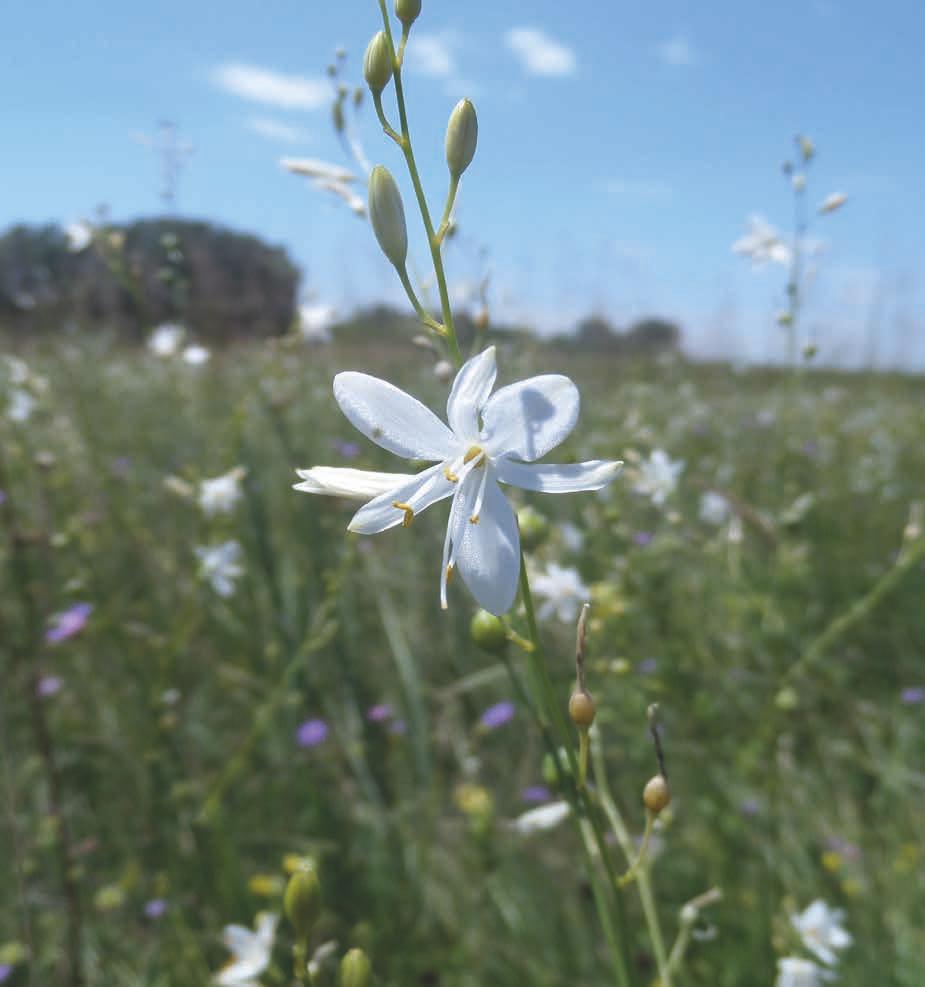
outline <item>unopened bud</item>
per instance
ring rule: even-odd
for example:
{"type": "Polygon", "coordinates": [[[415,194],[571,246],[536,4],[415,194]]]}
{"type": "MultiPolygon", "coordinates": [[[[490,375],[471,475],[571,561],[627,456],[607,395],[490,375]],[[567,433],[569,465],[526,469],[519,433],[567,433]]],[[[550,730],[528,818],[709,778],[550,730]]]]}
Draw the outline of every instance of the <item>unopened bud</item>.
{"type": "Polygon", "coordinates": [[[643,801],[647,809],[654,815],[658,815],[671,802],[671,795],[668,783],[664,776],[660,774],[650,779],[644,788],[643,801]]]}
{"type": "Polygon", "coordinates": [[[307,940],[312,932],[321,910],[321,889],[317,874],[313,866],[305,866],[294,873],[290,879],[284,895],[284,910],[298,937],[303,940],[307,940]]]}
{"type": "Polygon", "coordinates": [[[830,195],[823,201],[818,210],[819,214],[827,214],[835,211],[843,206],[847,200],[847,195],[843,193],[838,192],[830,195]]]}
{"type": "Polygon", "coordinates": [[[804,162],[808,162],[814,157],[815,151],[815,147],[811,139],[803,134],[797,137],[797,142],[804,162]]]}
{"type": "Polygon", "coordinates": [[[369,87],[374,94],[381,93],[392,78],[393,68],[391,48],[388,38],[384,31],[380,31],[372,38],[367,47],[364,58],[364,77],[369,87]]]}
{"type": "Polygon", "coordinates": [[[340,977],[341,987],[367,987],[371,978],[371,964],[365,952],[358,948],[352,948],[343,958],[340,969],[340,977]]]}
{"type": "Polygon", "coordinates": [[[445,144],[447,163],[452,177],[457,180],[470,164],[475,153],[477,143],[478,125],[475,109],[470,100],[464,98],[454,108],[450,116],[447,129],[445,144]]]}
{"type": "Polygon", "coordinates": [[[547,539],[550,529],[549,522],[546,517],[534,508],[528,505],[520,509],[517,514],[517,520],[523,547],[527,550],[533,550],[541,545],[547,539]]]}
{"type": "Polygon", "coordinates": [[[345,119],[341,100],[336,100],[332,107],[332,121],[334,128],[337,133],[343,133],[345,126],[345,119]]]}
{"type": "Polygon", "coordinates": [[[455,375],[455,368],[452,363],[446,360],[439,360],[433,368],[436,378],[443,383],[448,383],[455,375]]]}
{"type": "Polygon", "coordinates": [[[575,689],[570,698],[568,708],[570,717],[574,724],[581,729],[588,729],[593,724],[596,714],[596,705],[591,695],[587,691],[575,689]]]}
{"type": "Polygon", "coordinates": [[[806,184],[806,176],[801,173],[799,174],[795,174],[792,178],[792,186],[796,192],[801,192],[805,190],[806,184]]]}
{"type": "Polygon", "coordinates": [[[803,355],[805,359],[812,360],[817,355],[818,349],[815,343],[808,343],[803,348],[803,355]]]}
{"type": "Polygon", "coordinates": [[[408,245],[405,217],[401,196],[397,184],[388,170],[380,165],[374,168],[370,176],[368,194],[369,215],[377,239],[382,250],[395,267],[401,269],[405,266],[408,245]]]}
{"type": "Polygon", "coordinates": [[[395,0],[395,14],[407,31],[410,27],[420,14],[422,5],[421,0],[395,0]]]}
{"type": "Polygon", "coordinates": [[[484,650],[490,653],[501,653],[507,645],[507,631],[502,621],[498,617],[480,608],[473,617],[470,624],[470,632],[475,643],[484,650]]]}

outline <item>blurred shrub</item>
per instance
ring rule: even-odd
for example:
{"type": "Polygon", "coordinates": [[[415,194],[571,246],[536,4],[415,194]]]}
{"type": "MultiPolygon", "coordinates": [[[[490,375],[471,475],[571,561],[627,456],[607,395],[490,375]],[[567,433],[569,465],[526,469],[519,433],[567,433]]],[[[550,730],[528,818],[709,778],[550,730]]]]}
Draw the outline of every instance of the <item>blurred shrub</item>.
{"type": "Polygon", "coordinates": [[[183,320],[203,339],[263,337],[285,333],[293,321],[300,274],[283,248],[268,245],[253,235],[237,233],[210,223],[169,219],[149,219],[122,226],[99,226],[92,245],[81,251],[71,251],[64,230],[52,225],[42,227],[16,226],[0,237],[0,327],[23,335],[56,330],[68,325],[103,327],[130,338],[141,338],[152,325],[171,320],[183,320]]]}

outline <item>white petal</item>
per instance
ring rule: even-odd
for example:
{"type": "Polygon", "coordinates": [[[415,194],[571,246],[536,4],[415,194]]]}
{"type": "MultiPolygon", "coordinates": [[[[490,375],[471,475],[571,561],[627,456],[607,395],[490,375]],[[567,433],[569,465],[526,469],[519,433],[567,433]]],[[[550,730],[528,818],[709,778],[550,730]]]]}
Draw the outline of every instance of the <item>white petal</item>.
{"type": "Polygon", "coordinates": [[[344,414],[359,431],[383,448],[407,459],[440,460],[451,458],[458,444],[449,429],[424,405],[403,391],[384,381],[366,374],[355,372],[342,372],[334,378],[334,395],[344,414]]]}
{"type": "Polygon", "coordinates": [[[484,443],[491,456],[509,455],[530,462],[540,458],[563,441],[573,429],[578,419],[580,400],[577,388],[569,378],[559,375],[544,375],[525,380],[503,388],[490,397],[483,411],[484,443]]]}
{"type": "Polygon", "coordinates": [[[496,348],[492,346],[465,363],[456,376],[447,402],[447,416],[450,426],[459,438],[475,443],[478,439],[480,431],[479,420],[479,413],[488,400],[496,378],[496,348]]]}
{"type": "Polygon", "coordinates": [[[295,470],[303,482],[293,485],[294,489],[310,493],[361,499],[366,500],[398,487],[414,479],[414,474],[385,473],[346,468],[316,466],[307,470],[295,470]]]}
{"type": "Polygon", "coordinates": [[[253,949],[255,938],[255,933],[246,927],[232,924],[225,927],[223,931],[223,940],[226,947],[236,956],[246,954],[253,949]]]}
{"type": "Polygon", "coordinates": [[[348,525],[350,531],[365,534],[374,534],[391,528],[402,522],[405,516],[404,509],[393,506],[397,503],[409,505],[416,515],[432,504],[451,495],[456,487],[442,474],[443,464],[437,464],[412,477],[408,481],[377,496],[357,512],[348,525]]]}
{"type": "Polygon", "coordinates": [[[272,950],[273,943],[277,926],[279,921],[279,916],[274,913],[268,912],[262,912],[257,916],[256,927],[256,936],[264,950],[268,953],[272,950]]]}
{"type": "Polygon", "coordinates": [[[501,457],[494,463],[498,479],[502,482],[529,490],[547,493],[562,493],[597,490],[609,484],[619,473],[623,463],[614,461],[591,461],[575,464],[523,464],[501,457]]]}
{"type": "Polygon", "coordinates": [[[563,822],[568,816],[570,812],[570,805],[566,800],[547,804],[527,811],[516,818],[513,822],[513,827],[523,835],[529,835],[536,832],[548,830],[554,828],[563,822]]]}
{"type": "Polygon", "coordinates": [[[466,480],[466,488],[460,492],[460,508],[454,538],[454,552],[456,565],[464,582],[481,607],[498,616],[508,611],[513,603],[517,593],[520,564],[519,535],[515,516],[512,509],[493,476],[488,477],[478,524],[470,520],[479,485],[479,470],[474,470],[466,480]]]}

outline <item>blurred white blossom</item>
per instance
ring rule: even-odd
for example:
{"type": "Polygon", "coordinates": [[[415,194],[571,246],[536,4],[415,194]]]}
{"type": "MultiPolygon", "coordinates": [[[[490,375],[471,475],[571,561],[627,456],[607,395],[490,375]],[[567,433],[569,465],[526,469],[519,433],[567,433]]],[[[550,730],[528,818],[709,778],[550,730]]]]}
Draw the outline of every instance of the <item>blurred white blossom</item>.
{"type": "Polygon", "coordinates": [[[255,987],[256,979],[269,967],[278,919],[275,914],[263,912],[257,916],[255,931],[239,925],[226,926],[223,933],[224,944],[232,955],[231,959],[215,977],[215,983],[223,987],[255,987]]]}
{"type": "Polygon", "coordinates": [[[211,517],[219,514],[232,512],[241,496],[241,483],[246,471],[242,466],[237,466],[228,472],[219,476],[201,481],[199,489],[198,500],[200,508],[206,516],[211,517]]]}
{"type": "Polygon", "coordinates": [[[182,358],[185,363],[191,366],[200,366],[208,362],[211,357],[210,351],[206,348],[197,344],[193,344],[186,347],[182,353],[182,358]]]}
{"type": "Polygon", "coordinates": [[[725,497],[713,491],[707,491],[702,496],[700,501],[699,516],[704,523],[716,526],[723,525],[728,518],[730,511],[728,502],[725,497]]]}
{"type": "Polygon", "coordinates": [[[9,394],[7,408],[7,416],[9,420],[19,424],[27,422],[32,415],[36,402],[34,397],[27,391],[21,388],[13,388],[9,394]]]}
{"type": "Polygon", "coordinates": [[[573,568],[564,568],[550,561],[544,572],[537,572],[531,576],[532,592],[543,601],[538,608],[538,614],[541,620],[547,620],[553,616],[566,623],[570,623],[576,620],[581,606],[590,598],[590,589],[582,582],[577,570],[573,568]]]}
{"type": "Polygon", "coordinates": [[[152,353],[162,358],[168,358],[174,356],[178,352],[186,333],[184,327],[171,323],[164,323],[156,328],[148,338],[147,344],[152,353]]]}
{"type": "Polygon", "coordinates": [[[802,913],[791,915],[791,922],[799,934],[806,948],[812,952],[818,959],[827,964],[834,964],[837,959],[837,951],[847,948],[853,941],[851,936],[842,926],[844,912],[839,909],[831,909],[822,899],[816,899],[802,913]]]}
{"type": "Polygon", "coordinates": [[[318,303],[320,304],[303,304],[299,306],[298,315],[298,330],[301,337],[308,342],[323,342],[330,339],[330,328],[337,316],[336,310],[332,305],[318,303]]]}
{"type": "Polygon", "coordinates": [[[775,228],[759,215],[754,215],[748,219],[748,233],[731,245],[733,252],[748,257],[756,267],[771,262],[787,266],[791,260],[791,250],[783,241],[775,228]]]}
{"type": "Polygon", "coordinates": [[[834,974],[809,960],[797,957],[783,957],[778,959],[778,976],[775,987],[821,987],[825,981],[834,979],[834,974]]]}
{"type": "Polygon", "coordinates": [[[819,206],[818,211],[821,214],[827,214],[835,211],[843,206],[847,200],[847,195],[840,192],[828,195],[819,206]]]}
{"type": "Polygon", "coordinates": [[[196,546],[195,552],[200,564],[200,575],[220,597],[227,598],[234,594],[235,582],[245,571],[240,564],[241,546],[236,540],[230,540],[213,546],[196,546]]]}
{"type": "Polygon", "coordinates": [[[87,220],[81,219],[66,226],[64,231],[67,239],[67,244],[68,250],[74,253],[79,253],[86,249],[92,242],[94,234],[94,228],[87,220]]]}
{"type": "Polygon", "coordinates": [[[560,825],[568,816],[570,812],[570,806],[567,800],[549,803],[527,811],[514,819],[511,825],[519,833],[523,835],[530,835],[538,832],[550,830],[560,825]]]}
{"type": "Polygon", "coordinates": [[[678,479],[686,463],[682,460],[672,460],[664,450],[656,449],[650,453],[649,458],[639,465],[635,490],[650,497],[651,501],[658,506],[662,505],[677,487],[678,479]]]}

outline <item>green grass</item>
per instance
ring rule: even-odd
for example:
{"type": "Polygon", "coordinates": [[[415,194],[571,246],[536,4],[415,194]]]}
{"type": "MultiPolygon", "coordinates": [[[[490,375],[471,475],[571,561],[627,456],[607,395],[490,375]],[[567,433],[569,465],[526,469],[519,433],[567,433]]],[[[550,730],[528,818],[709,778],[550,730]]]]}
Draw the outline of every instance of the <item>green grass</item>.
{"type": "MultiPolygon", "coordinates": [[[[81,961],[87,985],[202,986],[225,960],[221,928],[280,907],[286,854],[312,855],[319,863],[326,905],[315,938],[368,949],[380,985],[598,985],[612,982],[575,832],[569,826],[524,839],[504,824],[525,809],[520,790],[543,781],[543,743],[525,708],[494,732],[477,727],[486,706],[517,695],[501,662],[474,646],[467,630],[474,606],[462,586],[451,587],[450,612],[440,612],[437,589],[445,507],[435,507],[405,529],[362,540],[346,533],[349,505],[293,492],[294,467],[324,464],[400,470],[404,466],[354,433],[332,400],[330,378],[342,368],[386,375],[441,411],[446,394],[416,350],[379,348],[230,348],[199,371],[99,342],[66,342],[25,355],[49,384],[28,424],[0,423],[4,502],[0,566],[0,805],[0,941],[32,952],[14,968],[10,984],[66,983],[68,912],[40,722],[47,726],[59,784],[74,908],[81,910],[81,961]],[[171,475],[194,485],[237,465],[247,468],[243,498],[232,515],[209,519],[164,480],[171,475]],[[233,597],[222,600],[199,578],[194,546],[239,539],[246,571],[233,597]],[[83,632],[55,646],[43,643],[48,617],[82,600],[95,607],[83,632]],[[296,745],[298,724],[323,717],[331,734],[312,750],[296,745]],[[405,732],[366,719],[369,706],[391,703],[405,732]],[[32,701],[37,674],[62,679],[57,695],[32,701]],[[361,455],[347,464],[333,442],[358,441],[361,455]],[[169,903],[163,918],[147,919],[144,905],[157,897],[169,903]]],[[[913,501],[925,499],[925,387],[920,380],[870,375],[735,373],[723,367],[616,363],[541,349],[498,355],[504,382],[537,370],[569,373],[581,388],[584,410],[574,435],[552,458],[625,458],[629,467],[606,494],[530,499],[554,524],[535,558],[577,567],[593,594],[588,683],[597,700],[610,786],[633,832],[643,830],[642,786],[656,770],[644,710],[659,701],[673,797],[652,875],[663,929],[672,942],[683,902],[716,885],[724,892],[698,925],[715,925],[716,937],[693,941],[679,984],[718,987],[773,984],[776,958],[797,948],[786,916],[818,897],[845,909],[855,943],[839,960],[840,983],[850,987],[920,987],[925,980],[923,708],[900,701],[903,688],[925,685],[925,573],[904,530],[913,501]],[[661,509],[633,490],[632,462],[655,447],[686,463],[678,489],[661,509]],[[741,539],[697,517],[705,488],[732,494],[741,539]],[[585,534],[580,553],[567,549],[559,526],[569,520],[585,534]]],[[[542,626],[551,675],[565,706],[573,679],[574,627],[553,621],[542,626]]],[[[623,893],[637,985],[656,978],[636,890],[623,893]]],[[[266,985],[291,983],[291,932],[283,922],[266,985]]],[[[525,676],[524,655],[511,646],[512,668],[525,676]]]]}

